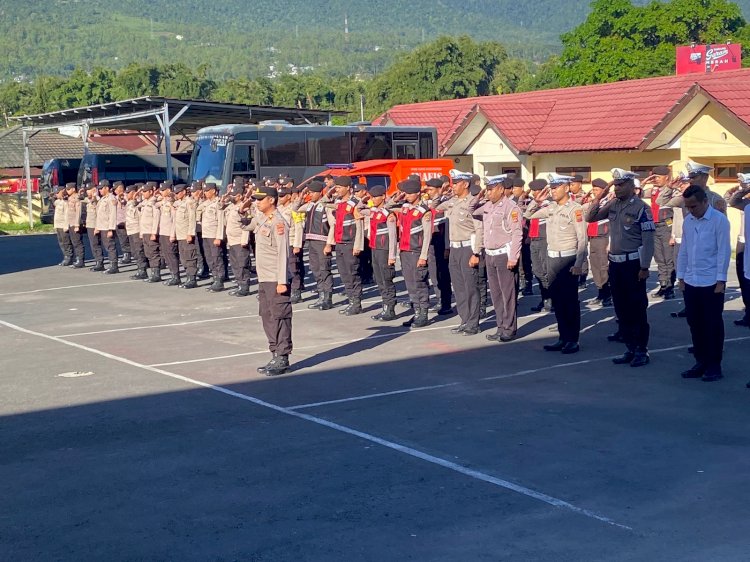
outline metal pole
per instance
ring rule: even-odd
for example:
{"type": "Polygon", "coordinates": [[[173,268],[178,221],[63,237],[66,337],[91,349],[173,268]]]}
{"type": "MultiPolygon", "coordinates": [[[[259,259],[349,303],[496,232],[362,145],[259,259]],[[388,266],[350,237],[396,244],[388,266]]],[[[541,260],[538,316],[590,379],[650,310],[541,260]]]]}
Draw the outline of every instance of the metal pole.
{"type": "Polygon", "coordinates": [[[27,199],[28,219],[30,228],[33,229],[34,223],[33,217],[32,194],[32,183],[30,169],[29,138],[28,133],[24,128],[22,133],[24,152],[24,174],[26,181],[27,199]]]}
{"type": "Polygon", "coordinates": [[[83,143],[84,151],[84,156],[87,156],[89,153],[89,131],[90,125],[88,122],[84,122],[81,126],[81,131],[83,143]]]}
{"type": "Polygon", "coordinates": [[[171,139],[170,130],[169,107],[165,101],[163,113],[163,125],[165,148],[167,175],[167,180],[172,180],[173,178],[171,163],[171,139]]]}

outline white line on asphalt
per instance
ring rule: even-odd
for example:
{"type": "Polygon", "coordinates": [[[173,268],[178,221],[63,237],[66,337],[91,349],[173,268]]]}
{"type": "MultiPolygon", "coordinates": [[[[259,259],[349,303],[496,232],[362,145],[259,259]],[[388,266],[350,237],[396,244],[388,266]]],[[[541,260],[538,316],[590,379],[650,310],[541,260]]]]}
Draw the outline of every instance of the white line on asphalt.
{"type": "Polygon", "coordinates": [[[553,506],[573,512],[625,530],[632,531],[631,527],[619,523],[609,518],[563,500],[526,487],[479,471],[398,443],[321,418],[299,412],[244,394],[219,386],[139,363],[128,359],[53,336],[34,331],[0,320],[0,324],[16,331],[50,340],[94,354],[131,366],[152,372],[243,400],[288,416],[297,418],[377,444],[404,454],[453,471],[468,477],[510,490],[553,506]]]}
{"type": "Polygon", "coordinates": [[[135,283],[137,280],[122,280],[124,281],[119,281],[96,283],[76,285],[56,287],[49,288],[7,293],[0,294],[0,297],[20,295],[62,290],[66,289],[70,289],[91,287],[109,285],[128,283],[135,283]]]}
{"type": "Polygon", "coordinates": [[[291,410],[298,410],[317,407],[320,406],[362,400],[415,392],[427,390],[431,390],[453,386],[456,386],[462,384],[461,382],[452,382],[452,383],[410,388],[399,390],[345,398],[341,399],[299,405],[286,407],[291,410]]]}

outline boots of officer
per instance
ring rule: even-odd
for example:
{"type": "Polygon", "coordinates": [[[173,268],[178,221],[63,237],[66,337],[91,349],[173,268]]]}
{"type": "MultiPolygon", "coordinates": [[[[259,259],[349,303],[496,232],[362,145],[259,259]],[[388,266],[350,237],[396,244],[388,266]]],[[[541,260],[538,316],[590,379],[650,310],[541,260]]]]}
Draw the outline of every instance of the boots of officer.
{"type": "Polygon", "coordinates": [[[240,297],[244,297],[249,295],[249,285],[245,284],[241,284],[235,289],[229,291],[229,295],[234,296],[240,297]]]}
{"type": "Polygon", "coordinates": [[[324,294],[321,290],[321,292],[318,292],[318,297],[316,301],[308,305],[307,308],[312,310],[313,309],[321,309],[322,304],[324,300],[324,294]]]}
{"type": "Polygon", "coordinates": [[[144,280],[148,278],[148,276],[145,268],[138,268],[137,272],[129,277],[131,278],[129,279],[138,280],[144,280]]]}
{"type": "Polygon", "coordinates": [[[106,270],[105,269],[103,260],[99,260],[101,261],[96,261],[94,267],[90,268],[90,271],[98,272],[106,270]]]}
{"type": "Polygon", "coordinates": [[[165,287],[166,286],[178,286],[181,284],[181,280],[179,274],[172,274],[168,280],[164,282],[165,287]]]}
{"type": "Polygon", "coordinates": [[[280,355],[274,354],[273,359],[265,366],[257,369],[258,372],[267,376],[277,376],[286,373],[289,369],[288,355],[280,355]]]}
{"type": "Polygon", "coordinates": [[[59,264],[60,266],[64,266],[66,267],[72,264],[72,256],[68,256],[66,255],[63,260],[59,264]]]}
{"type": "Polygon", "coordinates": [[[84,267],[84,260],[81,258],[76,258],[74,262],[74,263],[70,266],[76,269],[79,269],[84,267]]]}
{"type": "Polygon", "coordinates": [[[225,289],[224,284],[221,277],[214,277],[212,283],[206,290],[210,292],[220,292],[225,289]]]}
{"type": "Polygon", "coordinates": [[[132,254],[129,252],[124,252],[122,257],[119,261],[120,265],[127,265],[131,263],[132,261],[132,254]]]}
{"type": "Polygon", "coordinates": [[[363,312],[361,304],[361,300],[354,298],[349,306],[343,311],[340,312],[347,316],[351,316],[360,314],[363,312]]]}
{"type": "Polygon", "coordinates": [[[112,263],[108,269],[103,273],[108,274],[115,274],[119,273],[119,268],[117,264],[118,263],[112,263]]]}
{"type": "Polygon", "coordinates": [[[429,324],[428,313],[428,309],[425,307],[420,307],[415,309],[415,315],[413,320],[410,326],[412,328],[420,328],[425,327],[429,324]]]}
{"type": "Polygon", "coordinates": [[[372,315],[372,319],[380,321],[390,321],[396,319],[395,309],[395,305],[383,305],[381,312],[373,316],[372,315]]]}
{"type": "Polygon", "coordinates": [[[664,283],[660,283],[658,290],[652,292],[651,295],[654,298],[663,297],[667,287],[668,286],[664,283]]]}
{"type": "Polygon", "coordinates": [[[663,296],[664,300],[670,300],[675,298],[674,290],[673,286],[669,285],[664,289],[663,296]]]}
{"type": "Polygon", "coordinates": [[[532,296],[533,294],[533,289],[532,282],[528,280],[525,285],[521,292],[522,296],[532,296]]]}
{"type": "Polygon", "coordinates": [[[611,288],[608,281],[601,289],[601,305],[604,307],[608,307],[613,305],[611,293],[611,288]]]}
{"type": "Polygon", "coordinates": [[[161,282],[162,278],[161,276],[160,269],[158,268],[151,268],[151,274],[149,278],[145,280],[145,282],[152,283],[156,283],[161,282]]]}
{"type": "Polygon", "coordinates": [[[292,304],[296,304],[302,301],[301,291],[299,290],[293,290],[291,294],[291,302],[292,304]]]}
{"type": "Polygon", "coordinates": [[[181,288],[186,289],[192,289],[197,287],[197,281],[195,276],[189,275],[188,275],[186,279],[186,282],[180,285],[181,288]]]}

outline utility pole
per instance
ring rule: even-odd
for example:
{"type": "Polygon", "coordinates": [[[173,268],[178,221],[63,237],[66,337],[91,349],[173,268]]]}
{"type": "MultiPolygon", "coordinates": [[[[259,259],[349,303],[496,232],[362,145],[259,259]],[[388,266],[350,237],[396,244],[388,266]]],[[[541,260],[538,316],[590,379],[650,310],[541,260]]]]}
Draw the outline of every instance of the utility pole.
{"type": "Polygon", "coordinates": [[[364,106],[365,98],[363,94],[360,94],[360,109],[361,119],[359,119],[363,122],[365,121],[364,114],[364,106]]]}
{"type": "Polygon", "coordinates": [[[348,43],[349,37],[348,17],[348,15],[349,14],[345,13],[344,22],[344,26],[345,26],[344,30],[345,36],[345,41],[347,41],[348,43]]]}

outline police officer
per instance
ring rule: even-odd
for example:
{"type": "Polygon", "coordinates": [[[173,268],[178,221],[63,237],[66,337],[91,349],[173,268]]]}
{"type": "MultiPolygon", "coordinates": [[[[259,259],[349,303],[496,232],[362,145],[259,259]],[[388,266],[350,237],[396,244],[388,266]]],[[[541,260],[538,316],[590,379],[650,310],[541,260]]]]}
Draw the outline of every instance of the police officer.
{"type": "Polygon", "coordinates": [[[670,243],[672,236],[672,228],[674,217],[674,208],[667,206],[661,207],[658,202],[661,191],[667,188],[671,182],[671,172],[668,166],[657,166],[652,169],[652,174],[642,182],[643,186],[651,186],[644,189],[644,196],[651,199],[651,210],[655,223],[654,248],[654,259],[657,265],[659,286],[658,290],[651,295],[655,297],[662,297],[666,300],[674,299],[674,282],[675,260],[674,247],[670,243]]]}
{"type": "Polygon", "coordinates": [[[116,234],[122,253],[122,258],[119,262],[120,265],[129,265],[132,261],[132,251],[130,245],[130,241],[126,231],[125,223],[126,217],[126,207],[125,186],[122,181],[116,181],[113,185],[113,190],[116,203],[117,227],[116,234]]]}
{"type": "Polygon", "coordinates": [[[648,344],[650,329],[647,316],[648,300],[646,290],[646,281],[649,276],[649,268],[653,255],[655,227],[650,209],[643,200],[634,195],[636,174],[615,167],[612,172],[616,198],[603,206],[602,201],[610,191],[611,185],[594,198],[587,219],[592,222],[608,218],[610,222],[609,274],[615,310],[619,324],[619,331],[628,349],[621,357],[613,359],[614,364],[628,364],[632,367],[640,367],[649,363],[648,344]]]}
{"type": "MultiPolygon", "coordinates": [[[[449,265],[449,251],[450,246],[448,236],[447,219],[443,210],[437,210],[436,207],[448,199],[445,195],[445,181],[441,178],[433,178],[426,181],[426,193],[428,197],[428,204],[432,209],[432,234],[428,259],[429,276],[436,298],[436,303],[431,309],[439,315],[446,315],[452,313],[452,292],[449,265]]],[[[448,186],[451,179],[447,178],[448,186]]]]}
{"type": "MultiPolygon", "coordinates": [[[[369,240],[369,221],[364,221],[363,228],[363,249],[359,256],[359,274],[363,285],[370,285],[374,282],[373,275],[372,255],[369,240]]],[[[369,199],[369,191],[366,184],[358,183],[354,186],[353,195],[353,200],[357,201],[361,204],[369,199]]]]}
{"type": "Polygon", "coordinates": [[[139,214],[139,231],[143,245],[145,255],[151,270],[150,275],[144,281],[151,283],[156,283],[161,281],[161,248],[159,238],[159,229],[160,211],[155,197],[154,196],[157,186],[156,182],[148,182],[143,186],[142,195],[142,201],[138,204],[139,214]]]}
{"type": "Polygon", "coordinates": [[[54,186],[53,193],[55,197],[54,206],[53,225],[55,229],[60,249],[63,255],[63,260],[57,265],[64,266],[70,266],[73,260],[73,246],[70,238],[67,211],[68,207],[66,190],[58,186],[54,186]]]}
{"type": "Polygon", "coordinates": [[[750,327],[750,279],[745,275],[746,265],[745,253],[746,243],[745,232],[746,228],[745,221],[745,210],[750,204],[750,173],[741,173],[737,175],[739,184],[727,191],[725,195],[729,207],[739,210],[741,215],[741,224],[736,246],[736,273],[738,278],[742,300],[745,308],[743,318],[734,321],[734,324],[738,326],[750,327]]]}
{"type": "Polygon", "coordinates": [[[497,332],[486,336],[489,341],[509,342],[515,339],[517,330],[517,288],[518,266],[523,238],[522,212],[511,198],[512,179],[504,175],[486,178],[486,194],[487,200],[474,211],[474,215],[482,218],[483,228],[483,242],[490,290],[496,317],[497,332]]]}
{"type": "Polygon", "coordinates": [[[137,280],[145,280],[149,277],[146,272],[148,265],[140,232],[140,211],[138,197],[143,184],[136,184],[125,187],[126,206],[125,227],[129,240],[131,252],[136,262],[137,268],[137,272],[129,277],[132,279],[137,280]]]}
{"type": "Polygon", "coordinates": [[[584,219],[582,206],[571,199],[569,189],[573,177],[550,173],[548,177],[551,192],[552,204],[540,209],[538,202],[532,202],[527,211],[534,218],[547,218],[547,271],[550,295],[556,316],[559,334],[559,339],[556,343],[544,346],[545,351],[561,351],[564,355],[579,352],[580,320],[580,305],[578,299],[578,283],[587,252],[586,224],[584,219]]]}
{"type": "Polygon", "coordinates": [[[197,205],[194,199],[188,195],[187,185],[179,184],[174,187],[175,200],[174,207],[175,212],[171,237],[177,241],[180,260],[185,269],[186,275],[186,282],[180,285],[181,288],[192,289],[197,287],[197,260],[198,254],[196,246],[196,239],[197,205]]]}
{"type": "Polygon", "coordinates": [[[304,286],[304,266],[300,264],[303,258],[302,247],[302,241],[304,214],[302,216],[302,222],[298,217],[298,209],[301,205],[300,199],[293,200],[292,186],[293,182],[290,178],[280,178],[280,185],[277,189],[278,193],[277,210],[281,213],[285,220],[290,226],[289,238],[290,242],[291,301],[293,305],[302,301],[301,293],[304,286]],[[296,247],[300,251],[295,251],[296,247]]]}
{"type": "Polygon", "coordinates": [[[473,175],[454,169],[450,173],[453,184],[453,197],[434,206],[436,211],[443,211],[447,219],[450,245],[449,264],[450,274],[456,299],[456,307],[462,323],[450,331],[455,334],[474,335],[479,334],[480,308],[480,294],[478,278],[478,269],[482,247],[482,222],[473,217],[471,209],[472,197],[470,193],[470,185],[473,175]]]}
{"type": "Polygon", "coordinates": [[[203,181],[193,181],[190,186],[190,195],[196,203],[196,245],[198,252],[198,262],[197,279],[207,279],[210,274],[210,269],[207,258],[207,250],[204,246],[204,239],[202,235],[202,216],[205,205],[203,190],[203,181]]]}
{"type": "MultiPolygon", "coordinates": [[[[523,283],[522,296],[533,296],[533,268],[532,264],[529,234],[529,222],[522,218],[523,243],[521,249],[520,267],[523,278],[523,283]]],[[[526,182],[521,178],[517,177],[513,179],[513,184],[510,197],[516,204],[523,215],[527,208],[530,201],[528,194],[525,189],[526,182]]]]}
{"type": "Polygon", "coordinates": [[[333,208],[333,224],[334,238],[337,266],[349,300],[349,306],[338,313],[349,316],[362,313],[362,283],[359,270],[359,257],[364,247],[364,240],[363,221],[355,218],[354,212],[359,203],[358,199],[353,199],[352,186],[352,179],[347,176],[338,176],[334,181],[336,192],[336,198],[333,208]]]}
{"type": "MultiPolygon", "coordinates": [[[[708,181],[713,168],[709,166],[697,163],[689,160],[686,164],[686,172],[691,185],[698,185],[706,191],[709,204],[717,210],[726,215],[727,211],[727,203],[720,195],[713,191],[708,186],[708,181]]],[[[687,215],[686,209],[684,214],[687,215]]]]}
{"type": "Polygon", "coordinates": [[[96,233],[101,234],[102,238],[102,242],[107,252],[110,265],[104,274],[115,274],[119,272],[115,236],[116,236],[117,220],[117,204],[115,196],[111,193],[110,182],[105,179],[100,181],[99,188],[101,197],[97,205],[97,210],[96,233]]]}
{"type": "Polygon", "coordinates": [[[68,232],[71,242],[75,259],[72,267],[79,269],[84,267],[85,251],[82,236],[82,218],[83,204],[75,183],[71,182],[66,184],[65,188],[67,193],[67,214],[68,232]]]}
{"type": "Polygon", "coordinates": [[[97,207],[99,200],[99,196],[98,187],[92,184],[87,187],[86,212],[86,229],[95,264],[90,270],[93,271],[104,271],[103,258],[103,254],[101,242],[101,236],[96,229],[97,217],[97,207]]]}
{"type": "MultiPolygon", "coordinates": [[[[587,228],[589,247],[589,258],[593,280],[598,290],[596,300],[604,307],[612,306],[611,289],[609,282],[609,261],[608,257],[609,237],[609,219],[606,218],[595,222],[589,222],[587,228]]],[[[592,180],[592,190],[584,200],[583,208],[586,217],[592,205],[593,200],[607,188],[608,182],[600,178],[592,180]]],[[[602,200],[602,204],[606,204],[608,200],[602,200]]],[[[607,197],[614,198],[614,193],[607,197]]]]}
{"type": "Polygon", "coordinates": [[[428,277],[428,260],[429,250],[432,234],[432,214],[428,206],[420,201],[421,197],[421,182],[417,179],[407,179],[399,184],[399,190],[404,193],[404,203],[398,214],[398,220],[400,236],[399,245],[402,273],[411,302],[414,308],[414,316],[402,325],[413,328],[420,328],[428,325],[429,296],[428,277]]]}
{"type": "Polygon", "coordinates": [[[250,240],[249,229],[243,229],[243,222],[244,216],[243,201],[244,187],[234,184],[227,190],[227,199],[229,203],[220,216],[218,233],[226,237],[230,263],[238,286],[229,292],[230,296],[244,297],[249,295],[250,275],[250,253],[249,246],[250,240]]]}
{"type": "MultiPolygon", "coordinates": [[[[585,202],[587,194],[583,189],[583,183],[584,177],[580,174],[574,174],[572,177],[569,187],[570,196],[573,201],[582,205],[585,202]]],[[[585,287],[589,271],[588,256],[584,261],[582,268],[582,272],[578,280],[579,287],[585,287]]]]}
{"type": "Polygon", "coordinates": [[[333,213],[323,201],[323,195],[324,183],[313,180],[306,189],[309,193],[310,201],[299,208],[297,212],[304,213],[305,217],[303,242],[308,247],[309,259],[309,264],[317,285],[318,297],[316,302],[308,305],[308,309],[328,310],[332,308],[333,279],[332,272],[332,247],[334,243],[334,231],[330,226],[333,222],[333,213]]]}
{"type": "Polygon", "coordinates": [[[201,204],[201,235],[208,265],[212,278],[212,283],[206,290],[210,292],[219,292],[224,290],[224,265],[222,257],[222,246],[224,242],[223,232],[219,228],[223,208],[220,199],[217,195],[217,185],[212,182],[207,182],[203,188],[204,200],[201,204]]]}
{"type": "MultiPolygon", "coordinates": [[[[484,319],[487,315],[488,291],[488,282],[486,262],[484,252],[480,249],[479,256],[479,262],[477,266],[477,284],[479,292],[480,319],[484,319]]],[[[481,185],[481,180],[480,176],[476,174],[472,174],[472,178],[469,193],[474,198],[480,195],[482,190],[481,185]]]]}
{"type": "Polygon", "coordinates": [[[160,213],[159,220],[159,233],[160,253],[170,273],[170,278],[163,283],[168,286],[179,286],[181,282],[179,268],[179,252],[176,238],[173,237],[174,224],[173,183],[170,181],[164,181],[160,186],[160,193],[161,199],[158,204],[160,213]]]}
{"type": "Polygon", "coordinates": [[[547,263],[547,218],[530,218],[536,209],[547,207],[550,203],[546,179],[538,178],[529,183],[532,200],[527,206],[524,216],[528,221],[529,229],[529,245],[533,272],[539,283],[541,299],[538,305],[531,308],[532,312],[540,312],[545,308],[552,312],[552,306],[548,288],[547,263]]]}
{"type": "Polygon", "coordinates": [[[271,362],[257,369],[259,373],[269,376],[279,375],[289,371],[289,356],[293,350],[292,333],[292,314],[291,293],[289,281],[289,255],[290,251],[289,230],[290,226],[276,207],[278,192],[275,188],[262,186],[251,195],[257,203],[255,215],[244,228],[254,230],[256,241],[256,266],[258,279],[259,312],[272,356],[271,362]]]}

